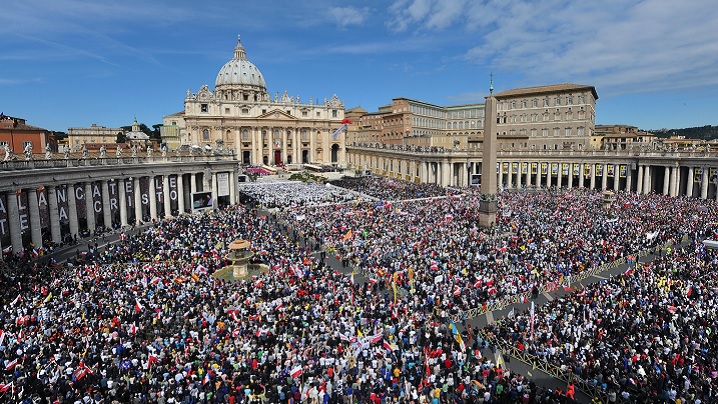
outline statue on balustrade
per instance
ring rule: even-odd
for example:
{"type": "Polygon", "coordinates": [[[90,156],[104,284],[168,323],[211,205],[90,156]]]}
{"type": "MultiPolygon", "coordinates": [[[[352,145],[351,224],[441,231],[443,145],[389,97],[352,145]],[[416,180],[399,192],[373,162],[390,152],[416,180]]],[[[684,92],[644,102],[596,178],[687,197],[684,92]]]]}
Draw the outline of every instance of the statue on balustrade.
{"type": "Polygon", "coordinates": [[[82,158],[84,159],[88,158],[89,154],[89,152],[86,146],[83,143],[82,150],[82,158]]]}
{"type": "Polygon", "coordinates": [[[4,161],[8,161],[12,159],[13,152],[10,148],[9,144],[5,144],[3,149],[5,154],[3,159],[4,161]]]}
{"type": "Polygon", "coordinates": [[[67,145],[66,144],[63,148],[63,152],[64,156],[65,159],[69,159],[70,151],[70,147],[67,145]]]}
{"type": "Polygon", "coordinates": [[[33,147],[31,143],[30,143],[26,145],[24,149],[24,154],[26,158],[26,160],[31,160],[33,159],[33,155],[32,150],[33,152],[33,147]]]}
{"type": "Polygon", "coordinates": [[[153,150],[151,145],[148,145],[146,149],[147,158],[152,157],[153,150]]]}
{"type": "Polygon", "coordinates": [[[133,157],[137,157],[137,149],[136,145],[133,144],[131,147],[132,158],[133,157]]]}
{"type": "Polygon", "coordinates": [[[120,158],[122,153],[122,148],[118,143],[116,150],[116,158],[120,158]]]}
{"type": "Polygon", "coordinates": [[[161,147],[161,151],[162,157],[166,157],[167,152],[167,148],[166,144],[163,144],[161,147]]]}
{"type": "Polygon", "coordinates": [[[48,143],[45,148],[45,159],[48,160],[52,159],[52,148],[50,144],[48,143]]]}
{"type": "Polygon", "coordinates": [[[103,159],[106,157],[106,148],[104,144],[100,147],[99,152],[100,150],[100,158],[103,159]]]}

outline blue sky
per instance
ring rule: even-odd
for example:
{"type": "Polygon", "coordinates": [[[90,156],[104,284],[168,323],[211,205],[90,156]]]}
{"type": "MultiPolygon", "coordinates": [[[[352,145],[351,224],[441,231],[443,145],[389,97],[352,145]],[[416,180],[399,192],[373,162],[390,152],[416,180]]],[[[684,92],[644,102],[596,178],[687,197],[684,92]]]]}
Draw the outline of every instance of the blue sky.
{"type": "Polygon", "coordinates": [[[249,58],[264,75],[269,92],[322,100],[336,94],[348,108],[360,106],[371,112],[401,96],[441,105],[482,102],[488,91],[489,72],[493,72],[496,91],[519,87],[561,83],[593,84],[598,90],[597,124],[622,123],[646,129],[675,128],[718,124],[718,8],[713,0],[578,1],[572,0],[461,0],[229,1],[204,2],[180,0],[4,0],[0,14],[0,112],[28,119],[29,124],[59,131],[96,124],[111,127],[130,125],[134,117],[149,125],[161,123],[162,116],[182,110],[186,89],[196,92],[203,83],[213,88],[217,72],[231,57],[239,33],[249,58]]]}

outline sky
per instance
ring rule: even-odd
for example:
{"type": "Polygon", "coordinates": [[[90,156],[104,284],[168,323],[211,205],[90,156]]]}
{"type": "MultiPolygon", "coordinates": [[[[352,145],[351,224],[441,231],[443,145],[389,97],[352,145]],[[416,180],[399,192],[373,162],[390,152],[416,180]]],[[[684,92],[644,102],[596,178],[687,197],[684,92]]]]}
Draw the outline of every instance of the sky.
{"type": "Polygon", "coordinates": [[[26,119],[28,124],[56,131],[95,124],[110,127],[129,126],[135,118],[149,126],[162,123],[162,117],[182,110],[187,88],[196,93],[204,83],[213,89],[217,72],[232,57],[239,33],[249,60],[263,73],[270,95],[287,91],[290,96],[319,100],[337,95],[348,109],[359,106],[372,113],[398,96],[444,106],[484,102],[492,72],[495,91],[560,83],[595,85],[598,95],[596,124],[630,124],[643,130],[718,125],[718,9],[714,0],[605,0],[599,1],[539,0],[287,0],[253,1],[225,0],[206,2],[182,0],[3,0],[0,12],[0,113],[26,119]]]}

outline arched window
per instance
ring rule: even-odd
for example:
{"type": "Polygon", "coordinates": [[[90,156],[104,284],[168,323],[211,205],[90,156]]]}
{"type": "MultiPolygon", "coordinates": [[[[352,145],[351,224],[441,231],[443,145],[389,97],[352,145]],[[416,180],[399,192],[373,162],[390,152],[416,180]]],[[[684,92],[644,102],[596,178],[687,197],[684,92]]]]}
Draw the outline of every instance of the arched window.
{"type": "Polygon", "coordinates": [[[204,129],[202,133],[202,136],[204,141],[208,141],[210,138],[209,134],[209,130],[208,129],[204,129]]]}

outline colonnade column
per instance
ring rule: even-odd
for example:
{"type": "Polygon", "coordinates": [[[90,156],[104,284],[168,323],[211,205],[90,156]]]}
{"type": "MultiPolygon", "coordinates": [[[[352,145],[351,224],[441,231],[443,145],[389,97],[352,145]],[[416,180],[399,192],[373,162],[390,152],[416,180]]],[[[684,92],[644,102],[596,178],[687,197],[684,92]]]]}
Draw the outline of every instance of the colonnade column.
{"type": "Polygon", "coordinates": [[[502,167],[502,163],[499,163],[499,167],[497,175],[498,177],[497,184],[498,190],[504,189],[503,188],[503,178],[502,167]]]}
{"type": "Polygon", "coordinates": [[[596,181],[596,175],[595,168],[596,164],[594,163],[592,163],[590,167],[590,189],[595,189],[596,181]]]}
{"type": "Polygon", "coordinates": [[[234,169],[233,170],[229,172],[229,181],[230,201],[230,205],[234,205],[237,204],[236,197],[236,186],[237,182],[234,169]]]}
{"type": "Polygon", "coordinates": [[[571,189],[573,186],[574,172],[573,167],[574,163],[569,163],[568,183],[568,185],[567,189],[571,189]]]}
{"type": "Polygon", "coordinates": [[[558,164],[557,177],[557,188],[559,188],[559,190],[562,186],[562,177],[563,167],[563,163],[556,163],[558,164]]]}
{"type": "Polygon", "coordinates": [[[665,165],[664,170],[664,171],[663,191],[663,195],[669,195],[670,177],[671,174],[670,167],[665,165]]]}
{"type": "Polygon", "coordinates": [[[553,163],[547,163],[546,189],[550,189],[552,184],[551,165],[553,163]]]}
{"type": "Polygon", "coordinates": [[[56,187],[53,185],[49,185],[47,188],[48,193],[49,213],[49,224],[51,235],[52,241],[56,243],[60,243],[62,241],[59,217],[59,209],[58,204],[56,187]]]}
{"type": "Polygon", "coordinates": [[[708,193],[708,187],[709,183],[708,178],[709,169],[708,167],[704,167],[703,169],[702,167],[701,188],[701,199],[707,199],[708,193]]]}
{"type": "Polygon", "coordinates": [[[607,186],[607,177],[608,179],[607,172],[607,164],[603,163],[602,166],[602,173],[601,190],[605,190],[607,186]]]}
{"type": "Polygon", "coordinates": [[[217,177],[216,179],[217,175],[214,171],[211,174],[211,193],[213,204],[212,208],[217,208],[218,206],[218,196],[217,177]]]}
{"type": "Polygon", "coordinates": [[[638,181],[636,181],[636,194],[641,195],[643,192],[643,165],[639,164],[638,167],[638,181]]]}
{"type": "Polygon", "coordinates": [[[680,166],[675,166],[677,167],[673,167],[674,174],[673,177],[673,195],[674,197],[679,195],[680,193],[680,189],[681,173],[680,166]]]}
{"type": "Polygon", "coordinates": [[[614,180],[613,187],[614,191],[618,191],[619,190],[620,180],[620,165],[614,165],[614,180]]]}
{"type": "Polygon", "coordinates": [[[127,225],[127,203],[125,187],[125,179],[118,179],[118,195],[119,199],[120,221],[120,225],[123,227],[127,225]]]}
{"type": "Polygon", "coordinates": [[[693,166],[689,166],[688,169],[688,174],[686,190],[686,195],[687,197],[691,197],[693,196],[694,178],[694,170],[693,166]]]}
{"type": "Polygon", "coordinates": [[[28,201],[29,207],[30,221],[31,239],[34,246],[38,247],[42,246],[42,238],[38,198],[37,197],[37,190],[33,188],[28,191],[28,201]]]}
{"type": "Polygon", "coordinates": [[[102,201],[103,217],[104,225],[106,229],[112,229],[112,218],[111,213],[110,198],[109,185],[107,180],[103,180],[101,184],[102,190],[102,201]]]}
{"type": "Polygon", "coordinates": [[[170,196],[169,181],[169,175],[164,174],[162,178],[163,178],[163,191],[164,213],[164,217],[172,217],[171,202],[170,196]]]}
{"type": "Polygon", "coordinates": [[[632,172],[631,165],[629,164],[627,165],[626,184],[625,189],[627,192],[631,192],[632,184],[632,172]]]}
{"type": "Polygon", "coordinates": [[[150,219],[153,221],[157,219],[157,201],[156,188],[155,179],[156,179],[154,175],[150,175],[148,179],[149,197],[149,203],[150,219]]]}
{"type": "Polygon", "coordinates": [[[441,186],[445,187],[450,185],[451,179],[451,175],[450,166],[449,162],[443,162],[442,165],[442,171],[441,186]]]}
{"type": "Polygon", "coordinates": [[[650,175],[651,167],[650,165],[646,165],[644,168],[643,189],[643,194],[647,194],[651,192],[651,179],[650,175]]]}
{"type": "Polygon", "coordinates": [[[535,184],[538,189],[541,185],[541,162],[537,163],[537,170],[535,176],[535,184]]]}
{"type": "Polygon", "coordinates": [[[528,188],[531,186],[531,163],[526,163],[527,165],[527,169],[525,177],[525,187],[528,188]]]}
{"type": "Polygon", "coordinates": [[[184,189],[183,178],[184,178],[183,174],[178,174],[177,177],[177,181],[178,203],[178,214],[181,215],[183,214],[185,210],[184,189]]]}
{"type": "Polygon", "coordinates": [[[92,197],[92,182],[85,182],[85,199],[86,213],[87,229],[90,233],[91,236],[94,235],[94,231],[96,230],[96,221],[92,197]]]}
{"type": "Polygon", "coordinates": [[[508,167],[507,182],[508,188],[513,188],[512,176],[514,175],[512,173],[513,163],[511,162],[508,163],[508,167]]]}
{"type": "Polygon", "coordinates": [[[20,254],[23,250],[22,233],[19,218],[19,211],[17,191],[7,193],[7,218],[9,223],[10,239],[13,255],[20,254]]]}
{"type": "Polygon", "coordinates": [[[76,202],[75,195],[75,189],[74,184],[68,184],[66,190],[68,209],[68,216],[69,226],[70,232],[73,237],[79,234],[79,226],[78,222],[76,202]]]}
{"type": "Polygon", "coordinates": [[[140,177],[135,177],[134,180],[134,190],[133,194],[135,203],[135,220],[138,225],[142,222],[142,213],[141,196],[140,177]]]}
{"type": "Polygon", "coordinates": [[[190,190],[192,194],[196,193],[197,192],[196,183],[196,175],[195,173],[191,173],[190,180],[190,190]]]}

